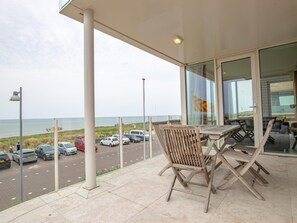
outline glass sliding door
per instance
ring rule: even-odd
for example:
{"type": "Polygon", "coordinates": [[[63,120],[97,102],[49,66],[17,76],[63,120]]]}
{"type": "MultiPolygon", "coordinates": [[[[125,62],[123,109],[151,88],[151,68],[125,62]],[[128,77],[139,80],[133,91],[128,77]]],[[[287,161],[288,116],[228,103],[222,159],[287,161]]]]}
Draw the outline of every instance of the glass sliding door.
{"type": "Polygon", "coordinates": [[[228,120],[233,119],[244,118],[242,117],[253,118],[253,109],[252,104],[253,106],[252,90],[251,69],[250,58],[246,58],[238,60],[226,62],[222,63],[222,67],[223,87],[224,118],[228,120]],[[241,70],[234,70],[239,68],[241,70]]]}
{"type": "MultiPolygon", "coordinates": [[[[292,154],[297,154],[297,133],[296,104],[297,68],[297,43],[293,43],[284,45],[265,49],[259,51],[260,67],[261,92],[262,106],[263,120],[274,118],[275,122],[271,135],[270,143],[267,143],[264,150],[266,152],[292,154]]],[[[265,129],[264,124],[262,129],[265,129]]]]}
{"type": "Polygon", "coordinates": [[[210,62],[201,63],[189,66],[186,67],[186,84],[187,88],[186,92],[187,102],[187,123],[191,125],[198,124],[204,124],[209,125],[216,124],[216,116],[215,109],[216,111],[215,103],[216,99],[215,95],[215,84],[214,65],[213,61],[208,61],[210,62]]]}
{"type": "Polygon", "coordinates": [[[240,143],[244,145],[255,145],[255,141],[258,140],[256,134],[257,130],[257,126],[255,124],[255,100],[256,96],[255,87],[252,86],[254,82],[252,72],[254,64],[253,65],[251,55],[246,57],[227,58],[218,61],[219,65],[219,74],[221,78],[222,94],[221,100],[223,105],[222,108],[221,118],[224,124],[236,125],[240,125],[241,129],[236,135],[234,135],[229,143],[240,143]]]}

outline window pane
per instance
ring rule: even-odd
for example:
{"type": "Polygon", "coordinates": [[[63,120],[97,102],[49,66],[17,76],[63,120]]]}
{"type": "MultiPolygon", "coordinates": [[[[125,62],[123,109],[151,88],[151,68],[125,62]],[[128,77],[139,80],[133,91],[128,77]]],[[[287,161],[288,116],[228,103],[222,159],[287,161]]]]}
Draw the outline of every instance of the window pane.
{"type": "Polygon", "coordinates": [[[208,61],[210,62],[201,63],[193,65],[186,67],[186,76],[187,98],[187,113],[188,121],[187,119],[188,124],[216,124],[215,107],[215,89],[214,66],[213,61],[208,61]]]}
{"type": "Polygon", "coordinates": [[[265,151],[273,152],[297,153],[293,148],[297,146],[293,143],[297,140],[297,132],[292,131],[292,137],[290,137],[290,127],[295,125],[296,121],[296,105],[297,67],[297,43],[294,43],[265,49],[259,51],[260,63],[261,87],[263,121],[266,117],[275,118],[276,120],[271,135],[270,142],[266,144],[265,151]]]}

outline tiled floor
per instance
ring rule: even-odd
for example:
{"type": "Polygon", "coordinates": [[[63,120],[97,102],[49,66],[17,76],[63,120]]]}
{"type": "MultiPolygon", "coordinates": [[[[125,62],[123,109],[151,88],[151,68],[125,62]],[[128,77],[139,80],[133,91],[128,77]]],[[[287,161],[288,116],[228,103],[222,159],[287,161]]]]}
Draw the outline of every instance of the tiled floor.
{"type": "MultiPolygon", "coordinates": [[[[173,176],[171,170],[166,171],[161,177],[156,174],[166,163],[165,158],[161,155],[154,158],[110,173],[97,178],[98,187],[90,191],[83,189],[83,183],[79,183],[52,193],[28,201],[4,211],[0,212],[0,222],[35,222],[80,222],[112,222],[119,223],[124,222],[131,223],[160,222],[164,223],[187,222],[230,223],[243,222],[297,223],[297,158],[270,156],[260,156],[261,162],[272,174],[265,176],[269,183],[268,187],[255,184],[256,189],[265,197],[265,201],[258,200],[242,186],[240,182],[236,182],[230,189],[222,191],[218,190],[216,194],[211,196],[210,208],[208,213],[203,213],[205,197],[191,195],[174,191],[169,202],[164,201],[168,188],[173,176]]],[[[215,186],[221,182],[226,169],[222,165],[215,174],[215,186]]],[[[201,194],[205,194],[206,188],[191,185],[191,189],[201,194]]],[[[203,179],[195,176],[198,182],[203,179]]]]}

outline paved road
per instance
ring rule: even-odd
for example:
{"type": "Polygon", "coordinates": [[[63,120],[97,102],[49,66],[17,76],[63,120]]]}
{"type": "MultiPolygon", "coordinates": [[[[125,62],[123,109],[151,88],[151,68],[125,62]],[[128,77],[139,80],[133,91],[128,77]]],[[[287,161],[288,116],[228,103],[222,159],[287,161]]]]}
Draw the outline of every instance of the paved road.
{"type": "MultiPolygon", "coordinates": [[[[50,192],[54,190],[54,161],[44,161],[39,158],[37,163],[33,163],[25,164],[23,169],[24,177],[24,200],[28,200],[33,198],[50,192]]],[[[12,165],[10,169],[0,169],[0,211],[1,211],[19,203],[20,201],[20,172],[19,165],[12,161],[12,165]]],[[[66,156],[61,155],[59,162],[59,184],[60,188],[79,182],[85,179],[85,161],[84,152],[78,151],[78,155],[66,156]]],[[[113,147],[99,146],[99,151],[96,155],[97,161],[97,172],[99,172],[119,166],[119,147],[113,147]]],[[[132,143],[129,145],[123,145],[123,151],[124,167],[143,160],[143,143],[132,143]]],[[[157,155],[161,153],[158,141],[154,139],[153,144],[153,156],[157,155]]],[[[146,157],[149,157],[149,145],[147,141],[146,146],[146,157]]]]}

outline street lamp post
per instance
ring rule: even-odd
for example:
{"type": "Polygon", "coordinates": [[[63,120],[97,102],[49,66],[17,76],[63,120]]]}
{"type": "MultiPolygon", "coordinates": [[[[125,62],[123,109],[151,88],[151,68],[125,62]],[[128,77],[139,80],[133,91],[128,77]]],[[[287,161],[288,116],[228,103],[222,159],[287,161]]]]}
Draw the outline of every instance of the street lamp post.
{"type": "Polygon", "coordinates": [[[14,90],[13,95],[10,99],[10,101],[19,101],[20,103],[20,113],[19,111],[20,119],[20,188],[21,202],[23,202],[23,161],[22,140],[22,87],[20,87],[20,91],[15,91],[14,90]]]}
{"type": "Polygon", "coordinates": [[[146,158],[146,153],[145,138],[145,130],[146,132],[145,123],[145,78],[142,78],[143,84],[143,135],[144,133],[143,137],[144,155],[144,161],[146,158]]]}

